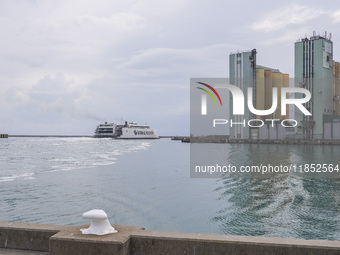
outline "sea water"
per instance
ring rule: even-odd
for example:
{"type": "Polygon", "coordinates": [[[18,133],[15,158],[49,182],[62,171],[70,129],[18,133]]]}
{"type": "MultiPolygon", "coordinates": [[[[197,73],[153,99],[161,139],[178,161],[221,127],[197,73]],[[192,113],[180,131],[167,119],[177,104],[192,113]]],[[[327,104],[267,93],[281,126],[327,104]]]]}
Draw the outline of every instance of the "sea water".
{"type": "MultiPolygon", "coordinates": [[[[279,175],[272,178],[253,178],[190,178],[190,145],[169,139],[149,140],[124,140],[81,138],[10,138],[0,140],[0,221],[11,221],[71,225],[79,225],[89,223],[81,217],[82,213],[92,209],[103,209],[108,215],[110,221],[115,224],[140,226],[150,230],[173,231],[261,236],[289,237],[294,238],[340,240],[340,179],[336,178],[327,179],[309,178],[297,175],[279,175]]],[[[246,144],[210,144],[220,151],[248,151],[248,155],[237,153],[232,154],[232,161],[252,164],[254,157],[268,159],[268,152],[273,163],[287,155],[307,161],[311,151],[314,157],[339,157],[339,148],[330,146],[300,146],[301,153],[286,145],[267,145],[263,151],[246,144]]]]}

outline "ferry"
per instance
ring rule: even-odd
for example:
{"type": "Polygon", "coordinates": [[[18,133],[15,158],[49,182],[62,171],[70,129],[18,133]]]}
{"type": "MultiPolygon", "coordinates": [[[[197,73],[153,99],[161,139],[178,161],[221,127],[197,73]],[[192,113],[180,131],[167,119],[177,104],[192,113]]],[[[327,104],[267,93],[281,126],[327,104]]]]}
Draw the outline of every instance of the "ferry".
{"type": "Polygon", "coordinates": [[[146,125],[140,125],[134,122],[131,123],[125,122],[125,124],[108,123],[106,122],[103,124],[98,125],[95,131],[94,137],[97,138],[104,138],[127,139],[156,139],[160,138],[158,137],[156,129],[150,128],[150,126],[146,125]]]}

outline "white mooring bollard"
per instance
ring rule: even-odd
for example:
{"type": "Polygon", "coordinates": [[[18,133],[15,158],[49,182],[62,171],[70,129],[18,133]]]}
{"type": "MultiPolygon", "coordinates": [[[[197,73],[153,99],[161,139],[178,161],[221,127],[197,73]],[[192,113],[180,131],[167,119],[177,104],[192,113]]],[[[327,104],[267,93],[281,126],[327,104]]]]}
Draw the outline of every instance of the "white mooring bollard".
{"type": "Polygon", "coordinates": [[[83,234],[104,235],[118,232],[110,223],[108,219],[107,214],[102,210],[98,209],[94,209],[87,212],[86,212],[82,215],[83,219],[87,219],[91,220],[91,223],[89,228],[85,229],[80,229],[81,233],[83,234]]]}

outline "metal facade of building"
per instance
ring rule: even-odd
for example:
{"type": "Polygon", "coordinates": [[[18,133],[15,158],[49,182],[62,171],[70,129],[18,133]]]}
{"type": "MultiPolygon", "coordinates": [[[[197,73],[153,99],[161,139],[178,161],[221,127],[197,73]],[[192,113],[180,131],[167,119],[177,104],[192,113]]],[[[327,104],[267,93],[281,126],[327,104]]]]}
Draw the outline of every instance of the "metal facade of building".
{"type": "Polygon", "coordinates": [[[340,105],[338,99],[340,94],[339,83],[339,63],[333,61],[333,43],[330,35],[327,39],[327,34],[323,37],[315,34],[309,38],[304,38],[295,43],[295,87],[302,87],[307,89],[311,92],[312,96],[311,100],[304,106],[311,112],[312,116],[305,116],[297,109],[295,109],[295,115],[298,125],[296,132],[298,138],[309,139],[338,139],[340,134],[338,134],[339,118],[336,118],[340,113],[339,109],[340,105]]]}
{"type": "Polygon", "coordinates": [[[295,87],[302,87],[308,89],[312,95],[312,99],[304,106],[310,111],[313,116],[304,116],[297,108],[295,111],[295,115],[298,125],[297,134],[303,135],[305,139],[323,138],[323,120],[325,116],[333,116],[334,112],[333,107],[333,44],[331,40],[324,37],[314,35],[309,38],[305,38],[295,43],[295,87]]]}
{"type": "MultiPolygon", "coordinates": [[[[240,88],[247,99],[248,88],[252,88],[253,93],[252,102],[254,107],[258,110],[266,110],[272,108],[273,96],[273,88],[277,88],[278,93],[277,98],[278,105],[274,113],[266,116],[257,116],[251,113],[248,109],[247,100],[244,100],[245,115],[239,115],[231,116],[233,123],[238,123],[230,127],[230,139],[281,139],[285,138],[285,129],[276,123],[273,127],[272,122],[265,121],[265,119],[275,119],[280,120],[285,119],[289,119],[289,110],[287,107],[287,114],[283,116],[280,109],[281,98],[280,96],[282,87],[289,87],[289,75],[282,73],[277,69],[261,66],[256,64],[256,56],[257,52],[254,48],[252,51],[229,54],[229,72],[230,76],[229,80],[231,84],[240,88]],[[249,119],[258,119],[263,120],[265,124],[259,128],[253,128],[248,126],[247,123],[249,119]]],[[[233,99],[231,95],[230,102],[230,112],[233,112],[233,99]]]]}
{"type": "MultiPolygon", "coordinates": [[[[256,51],[255,49],[248,52],[236,53],[230,54],[229,59],[229,80],[231,84],[236,86],[240,88],[245,96],[247,95],[247,91],[248,87],[253,88],[253,104],[256,105],[256,99],[255,101],[256,93],[256,51]]],[[[230,131],[230,139],[250,139],[251,135],[249,126],[241,124],[235,124],[238,123],[245,123],[243,122],[254,118],[253,114],[249,111],[246,110],[244,115],[237,115],[231,116],[232,120],[235,125],[231,126],[230,131]]],[[[233,104],[233,99],[231,95],[230,102],[230,112],[233,112],[232,106],[233,104]]],[[[247,100],[244,100],[244,109],[248,109],[247,100]]]]}

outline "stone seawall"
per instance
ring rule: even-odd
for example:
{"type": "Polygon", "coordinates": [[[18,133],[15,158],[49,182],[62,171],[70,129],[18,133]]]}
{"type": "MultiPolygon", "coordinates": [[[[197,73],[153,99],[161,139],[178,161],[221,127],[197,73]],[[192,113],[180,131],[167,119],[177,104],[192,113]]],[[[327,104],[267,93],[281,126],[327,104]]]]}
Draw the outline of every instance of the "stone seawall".
{"type": "Polygon", "coordinates": [[[102,255],[114,254],[121,255],[172,255],[185,254],[206,255],[210,254],[239,255],[270,255],[274,254],[287,255],[307,254],[320,255],[333,255],[340,254],[340,241],[310,240],[260,237],[222,235],[212,234],[202,234],[171,232],[151,231],[145,230],[140,227],[136,227],[117,225],[113,225],[118,231],[118,233],[101,236],[87,235],[82,235],[79,229],[89,226],[66,226],[8,222],[0,222],[0,248],[50,252],[49,255],[85,255],[89,254],[102,255]]]}

